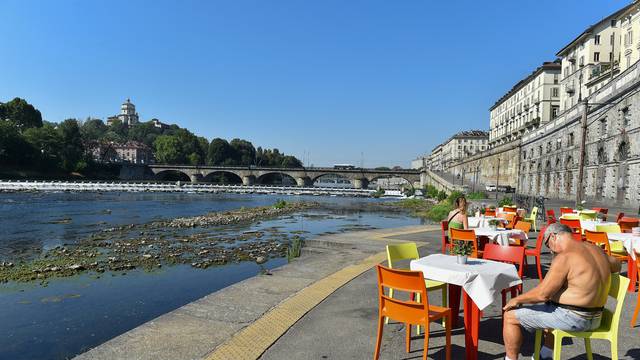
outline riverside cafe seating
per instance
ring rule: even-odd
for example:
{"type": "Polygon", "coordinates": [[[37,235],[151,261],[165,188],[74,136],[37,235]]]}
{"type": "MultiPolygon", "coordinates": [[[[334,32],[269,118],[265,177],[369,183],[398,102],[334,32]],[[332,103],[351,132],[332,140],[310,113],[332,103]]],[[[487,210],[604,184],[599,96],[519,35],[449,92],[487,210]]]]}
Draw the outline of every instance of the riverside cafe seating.
{"type": "MultiPolygon", "coordinates": [[[[540,266],[541,239],[546,227],[541,228],[534,248],[527,248],[526,239],[520,240],[518,236],[510,237],[506,242],[503,236],[489,237],[489,248],[498,250],[498,254],[503,253],[500,248],[516,247],[526,250],[514,252],[522,260],[502,259],[499,255],[487,256],[493,260],[483,259],[483,249],[477,240],[486,235],[479,235],[494,230],[478,228],[469,230],[448,229],[447,222],[443,221],[441,225],[442,233],[442,245],[440,254],[430,254],[411,261],[408,269],[398,271],[395,275],[415,279],[416,275],[424,279],[424,284],[416,288],[415,293],[421,296],[410,295],[409,300],[396,300],[398,307],[394,308],[394,316],[382,310],[382,301],[389,305],[389,299],[383,299],[390,285],[406,284],[399,278],[395,279],[394,284],[384,283],[384,269],[381,265],[378,270],[380,311],[380,320],[388,315],[392,320],[425,326],[425,331],[429,331],[429,321],[440,322],[445,329],[447,340],[445,352],[446,358],[450,360],[450,335],[451,327],[456,328],[461,297],[464,307],[465,349],[466,359],[478,359],[481,311],[490,304],[504,301],[504,296],[509,292],[521,293],[523,275],[522,271],[528,255],[535,255],[538,274],[532,278],[542,282],[543,276],[540,266]],[[467,264],[458,264],[455,256],[449,255],[455,241],[473,241],[475,258],[471,258],[467,264]],[[440,290],[440,287],[432,284],[448,284],[446,295],[443,287],[443,306],[429,305],[428,298],[430,288],[440,290]],[[419,316],[423,320],[414,321],[408,313],[418,316],[421,310],[425,315],[419,316]],[[444,296],[448,298],[448,308],[444,303],[444,296]]],[[[640,254],[640,230],[637,226],[627,233],[623,232],[619,224],[611,224],[601,220],[593,219],[588,215],[580,225],[581,236],[585,231],[604,232],[609,240],[608,247],[603,244],[603,251],[610,253],[615,249],[623,251],[629,256],[627,275],[633,280],[629,282],[625,277],[620,276],[620,282],[613,282],[629,289],[635,288],[636,279],[640,280],[640,254]]],[[[624,297],[615,288],[609,294],[618,301],[610,316],[605,316],[605,322],[597,331],[585,333],[563,333],[563,336],[578,336],[611,340],[612,354],[617,352],[617,330],[624,297]]],[[[378,359],[382,338],[382,328],[385,322],[381,320],[378,324],[378,336],[374,358],[378,359]]],[[[632,317],[631,328],[640,313],[640,296],[632,317]]],[[[530,224],[514,226],[515,230],[526,234],[530,229],[530,224]]],[[[429,334],[425,334],[425,344],[423,358],[427,358],[429,334]]],[[[410,327],[407,323],[407,342],[411,333],[410,327]]],[[[602,243],[602,236],[593,241],[602,243]]],[[[616,256],[622,259],[625,256],[618,252],[616,256]]],[[[575,214],[564,209],[563,214],[575,214]]],[[[596,213],[607,213],[597,209],[596,213]]],[[[636,219],[626,219],[628,223],[636,219]]],[[[589,346],[585,351],[591,353],[589,346]]],[[[587,240],[585,236],[579,240],[587,240]]],[[[593,234],[588,237],[593,240],[593,234]]],[[[406,349],[410,350],[408,342],[406,349]]],[[[537,336],[536,343],[540,341],[537,336]]]]}

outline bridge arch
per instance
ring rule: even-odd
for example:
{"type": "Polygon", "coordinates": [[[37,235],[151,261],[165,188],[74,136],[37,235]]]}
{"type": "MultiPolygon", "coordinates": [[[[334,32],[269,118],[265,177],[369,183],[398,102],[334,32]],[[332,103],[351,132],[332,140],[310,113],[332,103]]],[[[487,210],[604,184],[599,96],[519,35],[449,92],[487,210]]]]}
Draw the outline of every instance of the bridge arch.
{"type": "Polygon", "coordinates": [[[234,172],[228,171],[220,170],[218,171],[213,171],[204,176],[203,181],[218,184],[242,184],[243,182],[241,176],[240,176],[234,172]]]}
{"type": "Polygon", "coordinates": [[[295,186],[297,183],[295,178],[285,172],[274,171],[272,172],[268,172],[261,175],[256,178],[256,184],[269,185],[295,186]]]}
{"type": "Polygon", "coordinates": [[[169,169],[165,170],[155,173],[155,179],[163,181],[183,181],[187,182],[191,181],[191,177],[186,173],[182,171],[178,170],[173,170],[169,169]]]}
{"type": "Polygon", "coordinates": [[[387,175],[383,175],[379,175],[368,178],[370,184],[374,182],[378,183],[378,180],[385,179],[401,179],[405,181],[396,185],[401,188],[404,186],[405,188],[407,185],[412,188],[414,188],[412,179],[406,176],[402,175],[395,175],[391,174],[387,175]]]}
{"type": "Polygon", "coordinates": [[[325,173],[311,178],[310,181],[313,186],[341,187],[352,187],[352,179],[347,176],[341,174],[329,173],[325,173]]]}

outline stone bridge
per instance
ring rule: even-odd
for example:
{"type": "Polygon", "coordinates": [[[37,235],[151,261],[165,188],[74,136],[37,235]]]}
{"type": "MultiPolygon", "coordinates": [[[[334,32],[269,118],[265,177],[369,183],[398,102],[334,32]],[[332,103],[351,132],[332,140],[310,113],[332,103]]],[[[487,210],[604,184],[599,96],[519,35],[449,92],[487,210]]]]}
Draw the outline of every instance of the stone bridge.
{"type": "Polygon", "coordinates": [[[293,178],[299,186],[312,186],[317,179],[326,175],[337,175],[343,178],[350,180],[355,188],[367,188],[370,182],[382,178],[398,177],[407,180],[412,186],[416,182],[420,182],[420,171],[411,169],[391,170],[363,169],[365,168],[347,169],[325,168],[318,167],[310,168],[281,168],[245,166],[246,167],[212,166],[161,165],[147,165],[157,179],[161,179],[169,172],[179,172],[189,177],[192,182],[206,182],[213,176],[219,174],[233,174],[242,180],[243,185],[261,184],[264,177],[275,174],[279,174],[293,178]]]}

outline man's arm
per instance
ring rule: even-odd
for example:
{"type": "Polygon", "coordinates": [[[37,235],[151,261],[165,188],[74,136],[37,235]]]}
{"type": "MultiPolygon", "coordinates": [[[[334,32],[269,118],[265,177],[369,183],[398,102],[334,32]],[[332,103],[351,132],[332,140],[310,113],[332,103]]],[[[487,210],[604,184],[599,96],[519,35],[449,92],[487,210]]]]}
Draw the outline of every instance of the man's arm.
{"type": "MultiPolygon", "coordinates": [[[[616,258],[612,256],[608,256],[607,255],[610,266],[610,271],[613,273],[619,273],[621,270],[621,262],[616,258]]],[[[629,265],[632,266],[633,264],[629,265]]]]}
{"type": "Polygon", "coordinates": [[[505,312],[522,304],[538,303],[545,302],[551,299],[564,285],[566,283],[569,270],[569,267],[566,255],[559,254],[553,260],[549,271],[541,283],[533,289],[510,300],[504,308],[505,312]]]}

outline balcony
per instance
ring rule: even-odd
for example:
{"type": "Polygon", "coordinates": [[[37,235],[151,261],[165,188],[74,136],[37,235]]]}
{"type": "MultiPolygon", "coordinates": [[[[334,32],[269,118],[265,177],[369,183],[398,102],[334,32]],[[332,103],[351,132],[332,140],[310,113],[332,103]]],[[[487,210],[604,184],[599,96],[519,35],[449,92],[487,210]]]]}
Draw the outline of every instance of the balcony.
{"type": "Polygon", "coordinates": [[[566,93],[567,93],[571,95],[573,95],[575,93],[575,89],[574,85],[565,85],[565,89],[566,93]]]}
{"type": "Polygon", "coordinates": [[[573,64],[575,64],[576,60],[575,56],[573,55],[571,55],[567,57],[567,61],[568,61],[573,64]]]}
{"type": "MultiPolygon", "coordinates": [[[[611,76],[611,63],[609,62],[597,64],[592,67],[588,79],[587,86],[591,86],[593,84],[606,77],[611,76]]],[[[619,73],[619,62],[615,60],[613,70],[614,75],[619,73]]]]}

